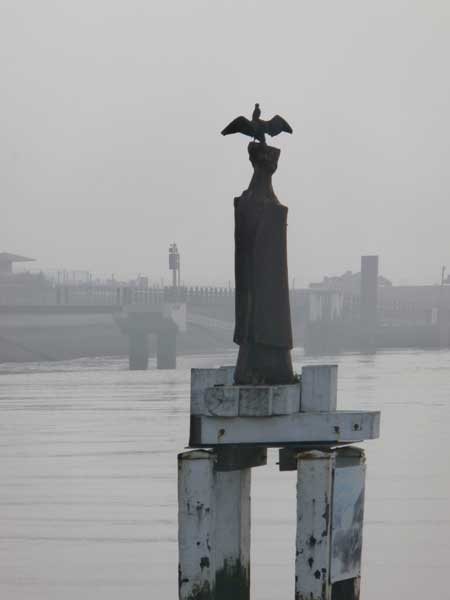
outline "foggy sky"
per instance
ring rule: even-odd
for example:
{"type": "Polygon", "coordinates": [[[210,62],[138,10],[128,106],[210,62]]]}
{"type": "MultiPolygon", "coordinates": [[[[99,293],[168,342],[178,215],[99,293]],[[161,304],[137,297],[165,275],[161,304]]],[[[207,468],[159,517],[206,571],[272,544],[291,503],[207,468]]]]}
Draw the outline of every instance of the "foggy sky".
{"type": "Polygon", "coordinates": [[[293,125],[294,136],[281,135],[269,142],[283,150],[273,184],[281,202],[289,206],[289,273],[298,286],[347,269],[358,270],[360,254],[380,253],[382,273],[397,283],[433,283],[439,280],[441,264],[450,264],[449,219],[450,174],[449,109],[450,3],[446,0],[295,0],[279,2],[238,0],[0,0],[0,199],[0,250],[33,256],[42,268],[87,269],[102,275],[131,276],[146,274],[153,280],[167,277],[167,246],[176,240],[182,254],[182,281],[194,284],[224,284],[233,279],[233,198],[247,187],[251,173],[244,136],[221,137],[218,132],[239,113],[250,116],[255,102],[260,102],[264,119],[279,113],[293,125]]]}

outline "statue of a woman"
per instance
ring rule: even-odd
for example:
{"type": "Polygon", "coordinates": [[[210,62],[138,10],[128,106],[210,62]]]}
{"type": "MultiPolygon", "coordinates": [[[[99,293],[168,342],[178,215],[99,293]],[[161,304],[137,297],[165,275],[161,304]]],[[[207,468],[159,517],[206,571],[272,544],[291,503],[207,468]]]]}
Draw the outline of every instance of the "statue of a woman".
{"type": "Polygon", "coordinates": [[[249,187],[241,196],[235,199],[235,240],[236,320],[234,340],[240,347],[235,376],[235,384],[291,384],[294,378],[290,353],[292,342],[287,261],[286,234],[288,209],[279,203],[272,186],[272,175],[277,169],[280,150],[262,143],[251,142],[248,147],[249,155],[254,171],[249,187]]]}

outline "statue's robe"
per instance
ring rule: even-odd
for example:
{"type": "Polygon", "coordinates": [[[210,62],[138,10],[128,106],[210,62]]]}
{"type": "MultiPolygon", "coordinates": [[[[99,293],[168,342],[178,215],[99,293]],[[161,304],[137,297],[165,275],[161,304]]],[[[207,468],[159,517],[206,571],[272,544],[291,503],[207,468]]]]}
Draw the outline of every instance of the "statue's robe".
{"type": "Polygon", "coordinates": [[[248,190],[235,200],[235,235],[236,321],[234,336],[234,342],[239,345],[248,344],[255,344],[272,347],[275,352],[279,349],[288,350],[292,349],[292,338],[287,261],[286,234],[288,208],[278,203],[261,201],[254,198],[252,193],[248,190]]]}

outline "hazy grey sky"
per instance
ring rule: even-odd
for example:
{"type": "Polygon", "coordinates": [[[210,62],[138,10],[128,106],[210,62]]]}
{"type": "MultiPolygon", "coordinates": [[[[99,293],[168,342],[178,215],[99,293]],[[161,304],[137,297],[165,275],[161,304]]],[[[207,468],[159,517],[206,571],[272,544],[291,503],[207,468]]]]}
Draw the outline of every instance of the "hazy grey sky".
{"type": "Polygon", "coordinates": [[[247,140],[241,136],[221,137],[218,132],[237,114],[251,114],[254,102],[260,102],[264,119],[278,112],[290,121],[295,135],[281,135],[271,142],[283,150],[274,184],[280,200],[289,207],[289,269],[298,286],[348,269],[357,270],[362,253],[380,253],[383,274],[398,283],[438,281],[441,264],[450,264],[450,121],[449,110],[450,2],[446,0],[296,0],[272,2],[264,0],[0,0],[0,68],[2,91],[0,97],[0,196],[1,200],[0,249],[36,257],[42,267],[85,269],[104,274],[129,275],[146,274],[155,279],[167,274],[167,246],[176,240],[182,252],[182,278],[189,283],[221,284],[233,279],[233,197],[247,187],[251,173],[246,150],[247,140]]]}

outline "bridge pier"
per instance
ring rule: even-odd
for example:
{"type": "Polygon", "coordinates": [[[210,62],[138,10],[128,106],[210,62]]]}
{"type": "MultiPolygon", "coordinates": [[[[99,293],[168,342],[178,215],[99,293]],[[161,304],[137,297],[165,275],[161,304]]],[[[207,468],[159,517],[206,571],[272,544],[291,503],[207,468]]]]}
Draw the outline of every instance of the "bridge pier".
{"type": "Polygon", "coordinates": [[[171,327],[167,326],[162,331],[157,334],[157,369],[176,369],[176,342],[177,330],[175,326],[171,327]]]}
{"type": "Polygon", "coordinates": [[[146,331],[130,328],[128,335],[129,339],[129,370],[146,370],[148,367],[149,351],[148,338],[148,334],[146,331]]]}
{"type": "Polygon", "coordinates": [[[129,341],[129,370],[144,370],[148,369],[149,349],[148,336],[152,334],[156,335],[156,341],[157,369],[176,369],[176,339],[178,332],[186,330],[186,305],[182,303],[165,303],[158,305],[130,306],[120,314],[115,316],[115,320],[124,335],[128,335],[129,341]]]}

